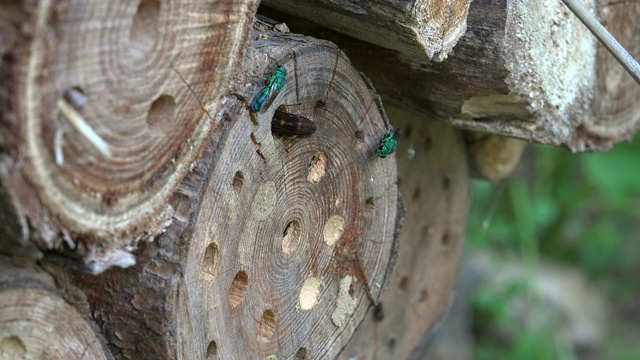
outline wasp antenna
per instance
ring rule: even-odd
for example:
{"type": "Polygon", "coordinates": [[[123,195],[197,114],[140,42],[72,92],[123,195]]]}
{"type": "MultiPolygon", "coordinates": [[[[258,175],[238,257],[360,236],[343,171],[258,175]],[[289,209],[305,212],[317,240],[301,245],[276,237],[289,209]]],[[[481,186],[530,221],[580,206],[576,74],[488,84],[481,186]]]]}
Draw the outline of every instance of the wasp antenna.
{"type": "Polygon", "coordinates": [[[287,148],[281,140],[274,136],[274,140],[275,138],[281,145],[285,150],[288,154],[288,150],[287,148]]]}

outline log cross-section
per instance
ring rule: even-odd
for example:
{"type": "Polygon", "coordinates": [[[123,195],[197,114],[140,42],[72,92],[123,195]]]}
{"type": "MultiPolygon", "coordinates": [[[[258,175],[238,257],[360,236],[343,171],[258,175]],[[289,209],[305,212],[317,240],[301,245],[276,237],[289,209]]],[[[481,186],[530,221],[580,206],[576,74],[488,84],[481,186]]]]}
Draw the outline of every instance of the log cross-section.
{"type": "Polygon", "coordinates": [[[225,99],[225,119],[217,124],[208,147],[195,170],[207,179],[201,187],[190,175],[191,191],[182,191],[179,218],[190,222],[189,227],[172,225],[166,233],[139,254],[139,264],[130,269],[113,270],[94,279],[88,275],[77,276],[77,283],[86,291],[113,350],[129,358],[141,358],[150,354],[157,358],[201,359],[206,357],[222,359],[264,358],[273,354],[279,359],[300,358],[315,359],[336,357],[360,323],[369,307],[377,302],[393,268],[402,213],[398,199],[395,153],[385,158],[372,158],[379,140],[390,127],[377,94],[334,44],[297,35],[253,32],[244,68],[235,83],[246,85],[225,99]],[[310,137],[290,139],[272,135],[271,122],[276,108],[314,121],[317,129],[310,137]],[[253,114],[250,103],[279,65],[288,71],[284,87],[271,104],[253,114]],[[111,286],[95,286],[96,279],[111,286]]]}
{"type": "Polygon", "coordinates": [[[240,0],[179,1],[142,0],[126,1],[7,2],[0,5],[0,28],[6,30],[11,47],[3,47],[1,88],[12,90],[0,92],[3,150],[0,165],[0,179],[8,191],[8,203],[15,207],[25,237],[38,239],[41,249],[67,248],[72,255],[82,259],[87,270],[98,273],[114,265],[129,266],[135,260],[123,249],[141,239],[149,239],[163,231],[175,210],[166,202],[190,168],[210,130],[231,76],[241,59],[250,22],[249,14],[256,10],[256,1],[240,0]]]}

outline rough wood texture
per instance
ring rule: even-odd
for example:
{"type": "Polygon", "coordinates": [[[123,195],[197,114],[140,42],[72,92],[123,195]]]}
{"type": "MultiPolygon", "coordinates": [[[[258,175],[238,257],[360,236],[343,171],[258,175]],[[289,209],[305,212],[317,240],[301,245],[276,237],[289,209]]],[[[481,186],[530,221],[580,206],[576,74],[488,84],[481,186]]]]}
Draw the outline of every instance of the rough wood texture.
{"type": "Polygon", "coordinates": [[[446,0],[435,1],[415,0],[380,0],[376,1],[322,0],[305,1],[293,0],[263,0],[263,4],[305,19],[318,22],[329,28],[361,40],[414,57],[442,61],[446,58],[465,31],[467,14],[471,0],[460,0],[456,1],[446,0]]]}
{"type": "Polygon", "coordinates": [[[466,150],[461,131],[436,121],[393,107],[387,107],[387,113],[392,123],[405,131],[397,152],[399,188],[407,204],[407,211],[401,236],[397,265],[387,288],[379,299],[384,315],[380,321],[374,317],[376,308],[372,308],[339,359],[406,359],[436,323],[449,302],[463,245],[469,198],[469,176],[466,157],[466,150]]]}
{"type": "MultiPolygon", "coordinates": [[[[629,139],[640,125],[640,89],[616,62],[597,42],[586,28],[560,1],[538,2],[519,0],[476,0],[471,3],[467,20],[467,30],[445,62],[429,62],[427,58],[418,58],[349,38],[282,14],[265,13],[288,24],[292,31],[315,35],[335,42],[346,52],[356,67],[369,76],[386,103],[415,110],[467,129],[514,137],[534,142],[565,146],[574,151],[602,150],[610,147],[613,143],[629,139]]],[[[640,23],[633,21],[640,11],[640,4],[623,2],[595,7],[595,1],[588,1],[590,8],[598,10],[605,24],[636,58],[640,57],[639,35],[640,23]]]]}
{"type": "Polygon", "coordinates": [[[0,7],[0,27],[3,37],[0,92],[2,147],[0,158],[0,180],[6,188],[24,239],[37,238],[42,249],[67,250],[84,261],[87,271],[100,272],[112,265],[129,266],[134,261],[127,249],[141,239],[148,239],[163,231],[175,210],[166,202],[190,168],[214,122],[209,115],[217,113],[231,77],[244,48],[251,14],[255,11],[257,1],[241,0],[177,1],[144,0],[134,2],[128,1],[4,2],[0,7]]]}
{"type": "Polygon", "coordinates": [[[57,280],[40,268],[27,261],[21,261],[16,257],[10,258],[0,254],[0,359],[20,360],[25,359],[113,359],[96,332],[95,324],[77,311],[77,303],[70,302],[63,296],[67,296],[61,288],[57,280]]]}
{"type": "MultiPolygon", "coordinates": [[[[602,45],[598,45],[596,57],[596,69],[597,87],[590,104],[590,112],[585,118],[585,125],[576,136],[589,137],[595,142],[623,139],[630,140],[640,126],[640,88],[626,72],[623,68],[608,52],[602,45]]],[[[615,1],[599,1],[597,6],[599,18],[602,23],[630,53],[636,60],[640,60],[640,22],[636,21],[640,18],[640,3],[628,1],[615,1]]]]}
{"type": "Polygon", "coordinates": [[[140,252],[138,265],[128,269],[114,269],[98,277],[79,275],[77,281],[86,292],[116,357],[128,358],[231,359],[263,358],[273,354],[279,359],[311,359],[333,358],[344,347],[371,304],[378,299],[393,267],[402,212],[398,210],[395,155],[370,160],[378,141],[389,126],[379,98],[334,44],[297,35],[254,32],[244,69],[235,83],[246,85],[225,100],[224,121],[217,123],[205,152],[172,203],[178,210],[177,221],[156,241],[140,252]],[[288,111],[308,117],[318,125],[316,133],[305,139],[278,139],[271,134],[271,116],[280,105],[287,105],[288,111]],[[286,67],[288,74],[285,87],[270,107],[258,114],[249,113],[247,106],[277,64],[286,67]]]}

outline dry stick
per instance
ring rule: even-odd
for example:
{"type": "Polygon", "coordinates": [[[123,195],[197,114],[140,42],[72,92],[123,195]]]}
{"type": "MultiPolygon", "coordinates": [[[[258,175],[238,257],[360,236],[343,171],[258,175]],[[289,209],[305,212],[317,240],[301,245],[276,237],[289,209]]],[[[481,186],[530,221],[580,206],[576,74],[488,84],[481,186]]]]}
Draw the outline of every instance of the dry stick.
{"type": "Polygon", "coordinates": [[[57,107],[60,111],[73,127],[89,141],[89,143],[93,145],[95,149],[99,151],[102,155],[108,159],[112,158],[112,151],[110,145],[101,137],[94,130],[76,110],[63,98],[62,98],[57,101],[57,107]]]}
{"type": "Polygon", "coordinates": [[[618,61],[640,86],[640,65],[608,31],[604,27],[583,5],[580,0],[562,0],[565,5],[578,17],[593,34],[607,49],[618,61]]]}

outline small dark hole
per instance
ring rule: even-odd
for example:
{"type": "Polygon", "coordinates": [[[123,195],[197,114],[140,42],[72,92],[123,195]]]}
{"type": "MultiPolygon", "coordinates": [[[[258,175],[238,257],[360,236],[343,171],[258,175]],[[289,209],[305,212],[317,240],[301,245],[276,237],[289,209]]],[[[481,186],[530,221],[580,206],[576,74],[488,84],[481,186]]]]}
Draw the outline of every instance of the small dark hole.
{"type": "Polygon", "coordinates": [[[413,193],[412,198],[412,199],[414,202],[418,200],[420,198],[421,192],[420,188],[416,188],[413,193]]]}
{"type": "Polygon", "coordinates": [[[206,359],[208,360],[212,360],[216,359],[217,355],[217,345],[215,341],[211,341],[208,346],[206,355],[206,359]]]}
{"type": "Polygon", "coordinates": [[[448,232],[446,233],[444,233],[441,239],[441,241],[442,245],[446,246],[449,245],[450,241],[450,237],[448,232]]]}
{"type": "Polygon", "coordinates": [[[431,137],[427,136],[424,140],[423,146],[426,152],[430,150],[432,146],[432,142],[431,137]]]}
{"type": "Polygon", "coordinates": [[[422,291],[420,293],[419,302],[423,302],[427,299],[428,295],[426,289],[422,289],[422,291]]]}
{"type": "Polygon", "coordinates": [[[407,276],[402,276],[401,280],[400,281],[400,289],[405,290],[405,292],[408,288],[409,284],[409,277],[407,276]]]}
{"type": "Polygon", "coordinates": [[[442,182],[442,185],[444,190],[448,190],[450,186],[451,182],[450,178],[446,177],[445,177],[442,182]]]}
{"type": "Polygon", "coordinates": [[[63,95],[64,99],[70,104],[77,110],[81,110],[85,106],[87,98],[86,97],[83,90],[79,86],[75,86],[66,90],[63,95]]]}
{"type": "Polygon", "coordinates": [[[383,320],[384,318],[384,311],[381,303],[380,303],[374,306],[374,308],[373,317],[374,315],[374,320],[379,321],[383,320]]]}
{"type": "Polygon", "coordinates": [[[388,348],[391,350],[395,349],[396,341],[395,337],[390,337],[388,341],[388,348]]]}
{"type": "Polygon", "coordinates": [[[237,193],[240,191],[244,183],[244,176],[242,172],[241,171],[237,171],[234,176],[232,183],[233,190],[237,193]]]}
{"type": "Polygon", "coordinates": [[[307,352],[306,348],[302,347],[296,352],[295,356],[295,360],[305,360],[307,357],[307,352]]]}

